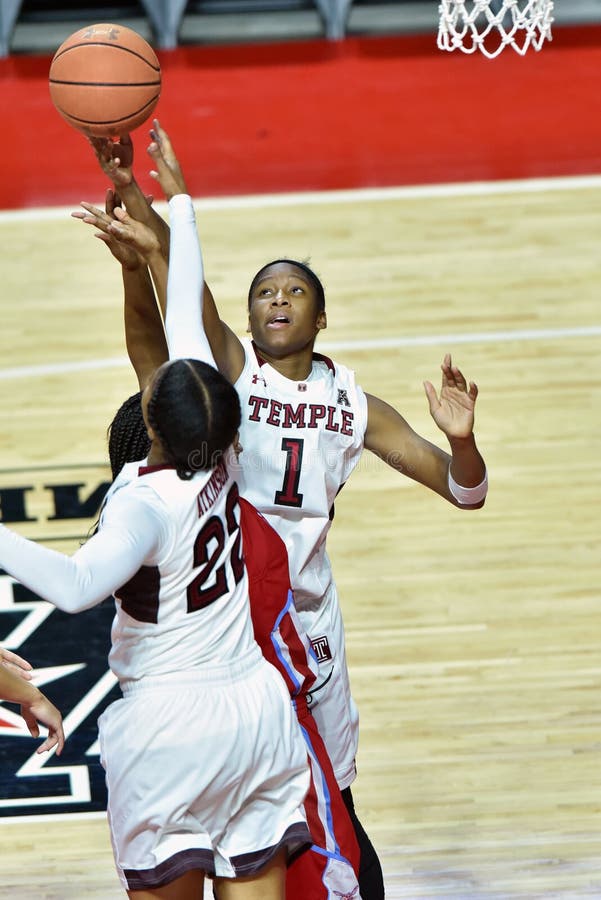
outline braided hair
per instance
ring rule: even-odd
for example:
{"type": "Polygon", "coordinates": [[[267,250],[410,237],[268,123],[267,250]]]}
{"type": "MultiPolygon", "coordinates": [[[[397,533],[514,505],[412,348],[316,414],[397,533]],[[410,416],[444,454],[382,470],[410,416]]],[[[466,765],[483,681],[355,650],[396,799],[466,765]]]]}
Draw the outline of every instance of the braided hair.
{"type": "MultiPolygon", "coordinates": [[[[131,396],[120,406],[108,428],[107,432],[109,456],[112,477],[113,481],[126,463],[143,460],[148,454],[150,449],[150,442],[144,421],[141,404],[141,391],[131,396]]],[[[99,521],[99,516],[87,533],[86,540],[98,531],[99,521]]]]}
{"type": "Polygon", "coordinates": [[[148,455],[150,448],[150,443],[143,417],[141,402],[141,390],[128,398],[118,410],[108,429],[108,448],[113,481],[126,463],[138,461],[143,459],[148,455]]]}
{"type": "Polygon", "coordinates": [[[240,425],[241,415],[239,398],[234,388],[216,368],[198,360],[190,359],[178,359],[164,365],[156,376],[146,410],[147,423],[157,436],[167,459],[176,469],[178,476],[183,479],[190,479],[196,471],[213,469],[221,460],[224,453],[232,444],[240,425]]]}
{"type": "Polygon", "coordinates": [[[251,283],[248,294],[248,307],[250,308],[253,293],[257,284],[265,275],[267,270],[276,265],[283,264],[287,264],[296,267],[306,278],[314,289],[317,303],[318,312],[323,312],[325,309],[325,293],[323,285],[320,279],[307,263],[287,258],[280,258],[272,261],[264,265],[255,275],[251,283]]]}

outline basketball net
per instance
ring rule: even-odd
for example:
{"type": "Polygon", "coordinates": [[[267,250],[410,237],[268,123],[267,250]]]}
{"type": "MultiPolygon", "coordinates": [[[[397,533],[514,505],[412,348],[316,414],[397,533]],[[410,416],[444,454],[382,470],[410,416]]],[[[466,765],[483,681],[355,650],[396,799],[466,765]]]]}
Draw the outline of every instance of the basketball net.
{"type": "Polygon", "coordinates": [[[509,45],[523,56],[531,46],[535,51],[539,51],[545,39],[551,40],[553,0],[440,0],[439,15],[438,48],[449,51],[458,50],[469,54],[479,51],[489,58],[497,57],[509,45]]]}

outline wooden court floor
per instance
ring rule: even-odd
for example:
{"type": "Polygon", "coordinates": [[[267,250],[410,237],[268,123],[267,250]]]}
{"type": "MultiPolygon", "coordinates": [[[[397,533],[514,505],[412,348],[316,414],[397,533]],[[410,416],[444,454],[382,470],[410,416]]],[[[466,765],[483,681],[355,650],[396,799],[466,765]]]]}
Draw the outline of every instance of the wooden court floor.
{"type": "MultiPolygon", "coordinates": [[[[600,282],[601,181],[589,180],[475,190],[387,192],[197,204],[208,278],[231,324],[244,331],[244,298],[251,275],[267,260],[282,255],[309,258],[326,285],[329,326],[320,348],[355,368],[365,389],[394,404],[417,430],[434,440],[444,440],[430,418],[421,382],[439,377],[439,365],[446,350],[478,385],[477,438],[490,470],[490,493],[484,510],[463,514],[366,455],[340,497],[329,544],[345,614],[351,675],[362,724],[355,798],[359,814],[381,853],[389,898],[488,900],[601,898],[601,669],[599,561],[601,354],[600,282]]],[[[114,411],[137,385],[124,360],[120,273],[104,247],[65,213],[0,217],[3,291],[1,467],[105,461],[105,431],[114,411]]],[[[0,820],[1,897],[29,900],[123,897],[115,877],[105,820],[0,820]]],[[[53,545],[72,552],[72,541],[53,545]]]]}

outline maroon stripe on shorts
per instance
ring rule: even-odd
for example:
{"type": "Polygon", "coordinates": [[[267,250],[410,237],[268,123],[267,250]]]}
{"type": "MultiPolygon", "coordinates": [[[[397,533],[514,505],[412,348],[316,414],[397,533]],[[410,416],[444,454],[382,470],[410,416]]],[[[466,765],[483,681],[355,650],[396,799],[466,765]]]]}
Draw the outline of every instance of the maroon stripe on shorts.
{"type": "Polygon", "coordinates": [[[152,869],[137,870],[125,869],[123,873],[127,881],[129,890],[142,890],[162,887],[191,870],[196,869],[202,870],[208,874],[214,875],[214,863],[213,854],[210,850],[193,848],[181,851],[175,854],[152,869]]]}
{"type": "Polygon", "coordinates": [[[311,836],[307,824],[298,822],[289,827],[278,844],[262,850],[231,857],[230,861],[237,877],[251,875],[257,872],[272,860],[282,847],[286,847],[288,851],[289,861],[311,846],[312,842],[311,836]]]}

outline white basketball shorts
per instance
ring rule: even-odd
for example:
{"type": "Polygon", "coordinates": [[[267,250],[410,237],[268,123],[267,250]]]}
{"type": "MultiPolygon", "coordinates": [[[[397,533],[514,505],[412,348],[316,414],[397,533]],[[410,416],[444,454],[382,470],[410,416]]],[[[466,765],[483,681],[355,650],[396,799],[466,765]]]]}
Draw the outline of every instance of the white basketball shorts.
{"type": "Polygon", "coordinates": [[[250,875],[262,868],[284,845],[292,855],[311,840],[301,806],[310,784],[306,749],[283,678],[263,658],[258,647],[234,665],[144,679],[125,687],[123,698],[112,703],[99,719],[101,757],[108,788],[108,813],[115,863],[125,890],[149,890],[166,884],[193,868],[210,874],[226,877],[250,875]]]}

